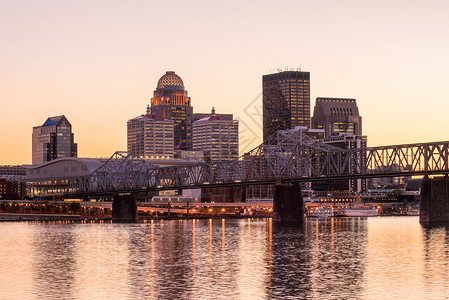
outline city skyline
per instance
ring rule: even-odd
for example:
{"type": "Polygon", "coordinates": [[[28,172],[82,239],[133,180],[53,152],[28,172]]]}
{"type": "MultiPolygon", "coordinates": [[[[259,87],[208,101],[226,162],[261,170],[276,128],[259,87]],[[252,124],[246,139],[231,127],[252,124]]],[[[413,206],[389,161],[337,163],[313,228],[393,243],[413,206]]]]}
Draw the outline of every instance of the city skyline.
{"type": "Polygon", "coordinates": [[[4,45],[0,51],[0,97],[2,101],[0,164],[31,164],[31,129],[48,116],[65,115],[71,122],[79,148],[79,156],[110,156],[115,150],[126,150],[126,122],[130,117],[143,113],[150,100],[158,78],[168,70],[173,70],[182,77],[189,92],[195,112],[209,111],[212,106],[222,113],[231,113],[240,120],[241,142],[249,141],[241,151],[257,146],[262,142],[262,75],[282,69],[300,67],[311,75],[311,108],[317,97],[356,98],[364,124],[364,135],[368,135],[368,146],[449,140],[446,130],[449,125],[445,112],[448,107],[448,76],[445,71],[449,66],[449,42],[444,37],[449,22],[444,16],[449,4],[443,1],[381,2],[372,5],[351,1],[332,3],[283,2],[282,10],[267,2],[258,4],[230,2],[213,6],[205,2],[177,3],[179,7],[169,19],[153,12],[169,8],[168,4],[139,2],[129,5],[112,2],[107,6],[98,3],[52,2],[28,3],[3,1],[0,12],[4,45]],[[173,39],[163,32],[179,32],[179,39],[173,39]],[[307,31],[299,31],[302,23],[310,25],[307,31]],[[230,15],[236,21],[228,22],[230,15]]]}

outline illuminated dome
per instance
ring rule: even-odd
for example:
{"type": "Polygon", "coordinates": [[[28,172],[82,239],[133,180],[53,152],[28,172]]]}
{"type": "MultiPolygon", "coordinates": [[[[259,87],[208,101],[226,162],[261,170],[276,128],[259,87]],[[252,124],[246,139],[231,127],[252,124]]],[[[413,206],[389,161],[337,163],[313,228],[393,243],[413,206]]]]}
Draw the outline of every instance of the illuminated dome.
{"type": "Polygon", "coordinates": [[[173,89],[184,90],[184,85],[182,79],[172,71],[167,71],[165,75],[162,76],[159,80],[157,85],[157,89],[173,89]]]}

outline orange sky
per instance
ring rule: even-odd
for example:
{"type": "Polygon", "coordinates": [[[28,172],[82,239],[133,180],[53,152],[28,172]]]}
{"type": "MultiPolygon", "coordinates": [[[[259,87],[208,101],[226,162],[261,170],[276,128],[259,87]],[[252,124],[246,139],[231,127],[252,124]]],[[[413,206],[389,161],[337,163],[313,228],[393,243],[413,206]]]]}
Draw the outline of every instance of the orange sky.
{"type": "Polygon", "coordinates": [[[207,1],[37,1],[14,1],[0,0],[0,91],[1,107],[0,130],[0,164],[31,164],[31,127],[43,124],[47,117],[64,114],[72,124],[80,156],[108,156],[117,150],[126,150],[126,121],[144,112],[159,78],[168,70],[174,70],[183,79],[195,112],[208,112],[213,105],[219,113],[233,113],[240,121],[242,152],[261,143],[261,76],[279,68],[301,68],[311,72],[312,108],[316,97],[356,97],[363,120],[363,131],[370,146],[403,143],[449,140],[448,128],[449,94],[449,41],[447,37],[449,1],[330,1],[229,1],[218,3],[207,1]]]}

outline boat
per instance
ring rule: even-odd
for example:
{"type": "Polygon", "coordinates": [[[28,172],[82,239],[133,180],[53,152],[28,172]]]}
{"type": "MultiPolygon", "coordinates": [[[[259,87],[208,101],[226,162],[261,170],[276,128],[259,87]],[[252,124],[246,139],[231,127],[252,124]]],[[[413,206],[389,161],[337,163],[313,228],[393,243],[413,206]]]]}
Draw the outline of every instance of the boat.
{"type": "Polygon", "coordinates": [[[334,217],[335,215],[333,208],[326,208],[320,207],[316,209],[308,211],[306,214],[307,217],[322,218],[327,218],[334,217]]]}
{"type": "Polygon", "coordinates": [[[336,213],[337,216],[348,217],[365,217],[378,216],[379,212],[377,207],[361,207],[357,208],[345,208],[339,209],[336,213]]]}

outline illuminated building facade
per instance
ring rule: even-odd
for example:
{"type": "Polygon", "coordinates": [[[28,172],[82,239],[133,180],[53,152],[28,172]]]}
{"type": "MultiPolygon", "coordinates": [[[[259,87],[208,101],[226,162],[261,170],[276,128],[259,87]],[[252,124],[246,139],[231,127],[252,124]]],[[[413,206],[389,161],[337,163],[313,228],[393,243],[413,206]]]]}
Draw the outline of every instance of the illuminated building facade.
{"type": "Polygon", "coordinates": [[[41,164],[54,159],[66,157],[77,157],[77,145],[74,141],[74,136],[72,132],[72,127],[70,123],[64,115],[48,118],[42,126],[37,126],[33,128],[32,141],[32,165],[41,164]]]}
{"type": "Polygon", "coordinates": [[[359,114],[359,111],[357,106],[356,99],[338,98],[325,98],[317,97],[311,122],[311,127],[315,129],[324,129],[326,138],[343,135],[362,135],[362,118],[359,114]]]}
{"type": "Polygon", "coordinates": [[[212,108],[212,113],[207,117],[205,117],[193,123],[193,148],[196,150],[201,150],[205,152],[205,159],[212,161],[220,161],[237,160],[239,155],[238,134],[238,120],[228,120],[215,114],[215,110],[212,108]]]}
{"type": "Polygon", "coordinates": [[[132,119],[127,122],[127,146],[128,152],[138,156],[147,157],[154,157],[173,158],[174,154],[174,121],[172,120],[165,119],[161,116],[148,113],[132,119]]]}
{"type": "Polygon", "coordinates": [[[175,149],[192,149],[192,124],[193,108],[191,105],[191,100],[185,88],[182,80],[175,72],[167,71],[159,80],[153,97],[151,100],[151,113],[157,115],[161,116],[165,119],[169,119],[174,121],[174,143],[175,149]]]}
{"type": "Polygon", "coordinates": [[[310,127],[310,72],[294,71],[285,71],[279,73],[264,75],[263,78],[263,138],[265,140],[279,130],[286,130],[293,129],[297,126],[305,126],[310,127]]]}

